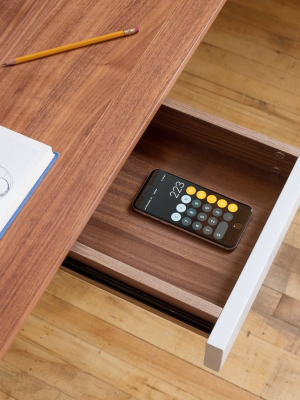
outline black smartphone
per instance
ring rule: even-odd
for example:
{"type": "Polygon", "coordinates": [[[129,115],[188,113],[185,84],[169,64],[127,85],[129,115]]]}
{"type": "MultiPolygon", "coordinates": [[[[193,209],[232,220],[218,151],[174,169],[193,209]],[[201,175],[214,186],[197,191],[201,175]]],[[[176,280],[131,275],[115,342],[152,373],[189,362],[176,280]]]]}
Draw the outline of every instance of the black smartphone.
{"type": "Polygon", "coordinates": [[[173,226],[186,232],[229,250],[234,249],[239,242],[251,218],[253,211],[251,207],[238,201],[199,185],[191,182],[162,170],[156,169],[151,172],[133,202],[133,207],[136,211],[149,216],[162,222],[173,226]]]}

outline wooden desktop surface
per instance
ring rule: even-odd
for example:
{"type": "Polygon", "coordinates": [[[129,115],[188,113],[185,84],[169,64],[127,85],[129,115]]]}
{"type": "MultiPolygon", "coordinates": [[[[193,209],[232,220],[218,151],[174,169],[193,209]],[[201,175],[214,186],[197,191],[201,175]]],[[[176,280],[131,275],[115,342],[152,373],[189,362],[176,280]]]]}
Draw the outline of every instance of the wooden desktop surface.
{"type": "Polygon", "coordinates": [[[0,69],[0,124],[51,146],[61,156],[0,242],[0,357],[4,353],[85,225],[127,157],[222,6],[225,0],[148,0],[142,1],[120,0],[82,0],[49,2],[14,0],[10,1],[0,0],[0,46],[1,62],[26,54],[123,29],[139,26],[139,34],[12,67],[0,69]]]}

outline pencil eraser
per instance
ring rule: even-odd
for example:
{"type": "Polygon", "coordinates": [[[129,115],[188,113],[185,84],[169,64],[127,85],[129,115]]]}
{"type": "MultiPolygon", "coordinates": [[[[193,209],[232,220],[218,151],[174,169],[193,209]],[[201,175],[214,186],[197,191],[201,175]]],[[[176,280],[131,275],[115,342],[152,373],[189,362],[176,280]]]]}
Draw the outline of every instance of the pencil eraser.
{"type": "Polygon", "coordinates": [[[138,33],[139,32],[139,28],[137,27],[133,28],[135,29],[135,33],[138,33]]]}

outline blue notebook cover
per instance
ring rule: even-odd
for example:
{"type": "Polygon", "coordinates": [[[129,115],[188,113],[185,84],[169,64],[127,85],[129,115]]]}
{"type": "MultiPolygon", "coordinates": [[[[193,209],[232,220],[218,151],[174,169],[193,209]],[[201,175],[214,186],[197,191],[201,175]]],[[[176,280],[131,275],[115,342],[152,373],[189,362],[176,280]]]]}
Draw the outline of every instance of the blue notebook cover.
{"type": "Polygon", "coordinates": [[[0,239],[2,238],[8,229],[14,221],[22,209],[28,201],[34,192],[38,187],[42,181],[54,164],[58,158],[59,157],[59,153],[53,152],[54,156],[50,163],[32,188],[22,202],[0,233],[0,239]]]}

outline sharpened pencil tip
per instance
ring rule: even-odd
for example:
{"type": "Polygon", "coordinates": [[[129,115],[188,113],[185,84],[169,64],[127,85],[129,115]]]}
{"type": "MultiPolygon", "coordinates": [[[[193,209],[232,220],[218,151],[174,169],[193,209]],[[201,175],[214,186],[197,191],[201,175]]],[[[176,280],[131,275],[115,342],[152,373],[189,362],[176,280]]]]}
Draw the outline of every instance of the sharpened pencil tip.
{"type": "Polygon", "coordinates": [[[16,65],[16,61],[14,60],[10,60],[12,61],[5,62],[3,65],[2,63],[2,67],[8,67],[6,66],[16,65]]]}

